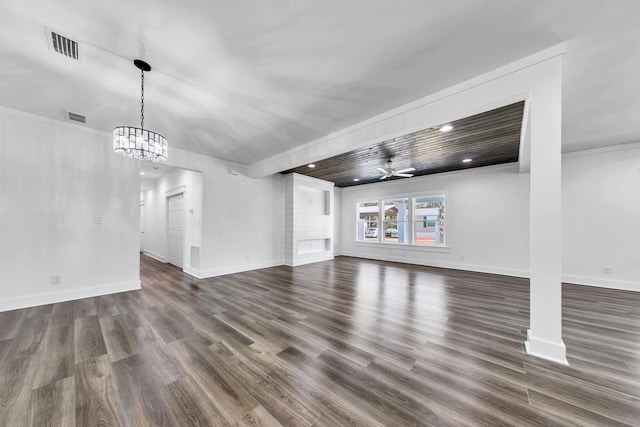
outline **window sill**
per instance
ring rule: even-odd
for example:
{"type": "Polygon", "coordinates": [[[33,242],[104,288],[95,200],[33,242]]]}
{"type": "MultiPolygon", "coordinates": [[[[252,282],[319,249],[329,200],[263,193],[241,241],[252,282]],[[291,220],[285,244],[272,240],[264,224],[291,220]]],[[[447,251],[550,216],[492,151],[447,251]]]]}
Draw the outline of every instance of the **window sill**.
{"type": "Polygon", "coordinates": [[[452,247],[445,245],[431,245],[409,244],[398,243],[380,242],[372,242],[354,241],[354,246],[365,247],[374,247],[390,249],[391,247],[399,249],[403,249],[415,251],[440,252],[449,252],[452,247]]]}

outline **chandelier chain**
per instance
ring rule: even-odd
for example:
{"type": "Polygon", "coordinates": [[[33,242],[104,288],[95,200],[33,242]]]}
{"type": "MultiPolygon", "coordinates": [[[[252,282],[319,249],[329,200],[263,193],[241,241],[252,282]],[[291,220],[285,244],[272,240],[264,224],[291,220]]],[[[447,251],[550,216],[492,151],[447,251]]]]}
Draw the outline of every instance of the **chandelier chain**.
{"type": "Polygon", "coordinates": [[[141,129],[144,130],[144,70],[141,70],[141,129]]]}

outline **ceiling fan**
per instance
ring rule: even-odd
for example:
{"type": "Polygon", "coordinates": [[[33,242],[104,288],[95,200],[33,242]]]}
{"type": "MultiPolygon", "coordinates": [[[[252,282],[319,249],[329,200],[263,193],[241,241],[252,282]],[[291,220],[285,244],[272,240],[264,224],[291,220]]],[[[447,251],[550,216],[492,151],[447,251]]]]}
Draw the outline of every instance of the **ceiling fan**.
{"type": "Polygon", "coordinates": [[[394,176],[401,177],[413,177],[413,174],[406,173],[415,171],[415,168],[412,167],[399,170],[392,169],[392,162],[390,158],[386,163],[388,167],[384,168],[377,168],[379,171],[383,172],[383,176],[380,177],[380,181],[394,176]]]}

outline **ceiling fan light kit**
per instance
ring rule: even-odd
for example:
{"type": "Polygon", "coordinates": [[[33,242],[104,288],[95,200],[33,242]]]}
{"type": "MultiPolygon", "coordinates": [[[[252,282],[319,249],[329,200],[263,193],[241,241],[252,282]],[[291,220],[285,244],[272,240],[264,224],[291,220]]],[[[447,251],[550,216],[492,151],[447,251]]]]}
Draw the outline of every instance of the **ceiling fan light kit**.
{"type": "Polygon", "coordinates": [[[384,174],[379,179],[382,180],[393,177],[413,177],[414,175],[407,172],[415,172],[415,168],[411,167],[399,170],[392,169],[392,162],[390,158],[386,163],[388,167],[384,168],[376,168],[384,174]]]}
{"type": "Polygon", "coordinates": [[[115,128],[113,132],[113,148],[115,152],[123,156],[140,160],[159,161],[167,160],[167,142],[166,138],[157,133],[144,129],[144,72],[150,72],[151,66],[143,60],[136,59],[133,64],[141,71],[141,124],[140,128],[128,126],[120,126],[115,128]]]}

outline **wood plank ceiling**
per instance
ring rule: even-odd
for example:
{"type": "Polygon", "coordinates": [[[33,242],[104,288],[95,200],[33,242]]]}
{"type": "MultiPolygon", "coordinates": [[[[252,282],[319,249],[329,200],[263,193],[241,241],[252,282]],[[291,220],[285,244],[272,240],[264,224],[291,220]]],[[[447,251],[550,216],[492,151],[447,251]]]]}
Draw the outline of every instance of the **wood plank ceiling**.
{"type": "MultiPolygon", "coordinates": [[[[344,187],[379,182],[382,174],[377,168],[387,168],[386,162],[391,159],[393,168],[397,170],[414,167],[414,176],[426,175],[518,161],[524,102],[517,103],[451,122],[452,129],[447,132],[440,131],[441,126],[425,129],[363,148],[314,162],[315,168],[304,165],[281,172],[285,174],[294,172],[312,177],[334,182],[337,187],[344,187]],[[469,162],[463,162],[464,159],[473,159],[469,162]]],[[[391,180],[412,178],[391,177],[391,180]]]]}

